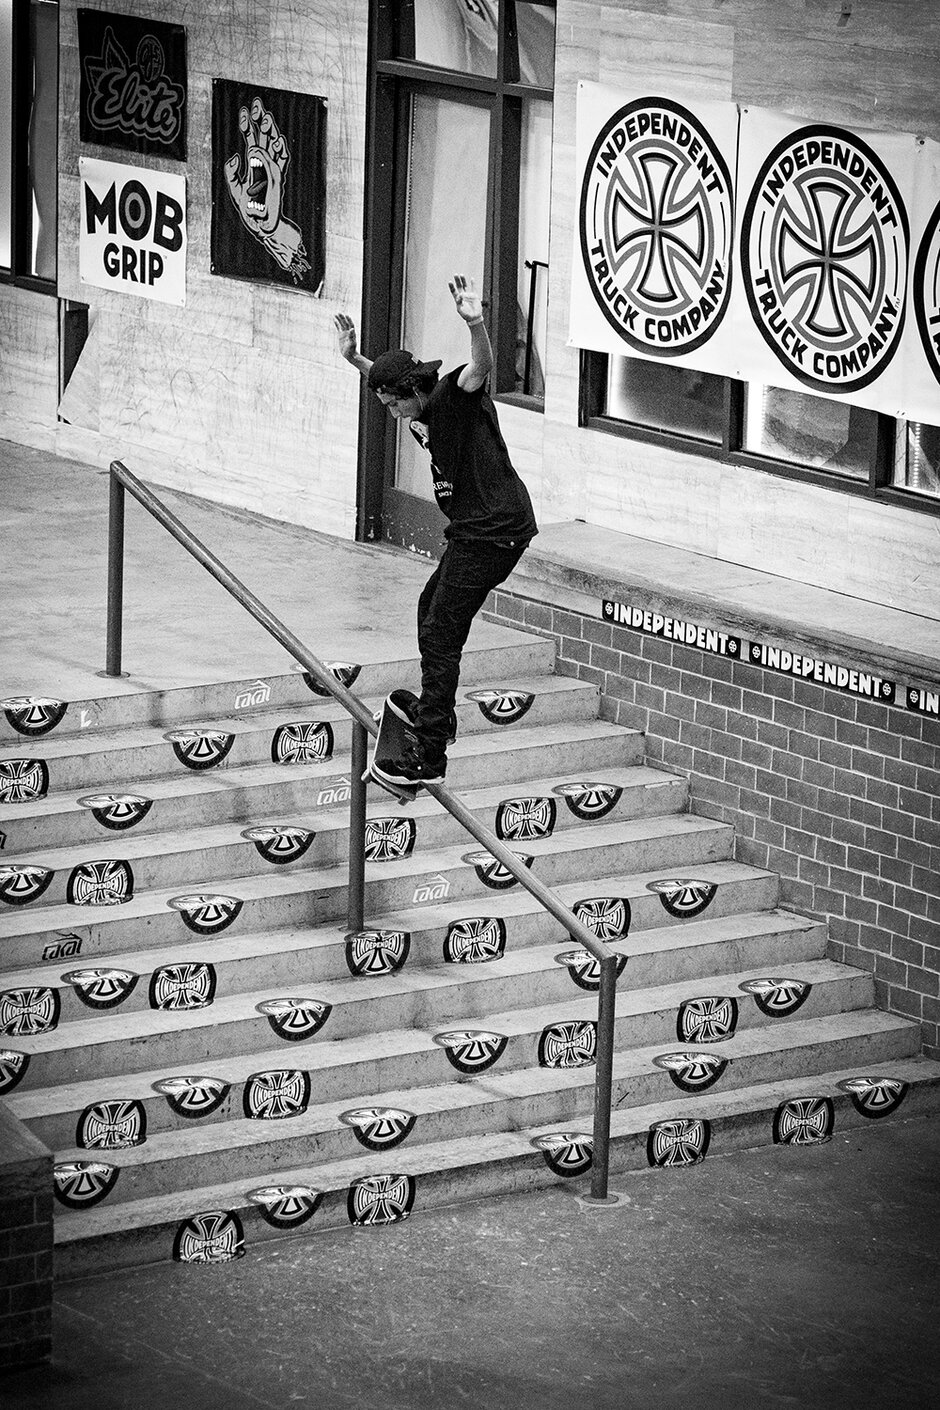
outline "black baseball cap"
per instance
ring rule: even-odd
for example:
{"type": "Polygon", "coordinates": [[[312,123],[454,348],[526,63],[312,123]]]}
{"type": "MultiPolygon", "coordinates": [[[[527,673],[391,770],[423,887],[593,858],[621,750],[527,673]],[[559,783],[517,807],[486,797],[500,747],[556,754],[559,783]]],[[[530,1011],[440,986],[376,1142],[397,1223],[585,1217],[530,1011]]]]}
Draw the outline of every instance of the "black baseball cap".
{"type": "Polygon", "coordinates": [[[373,391],[392,389],[401,386],[413,386],[416,379],[436,373],[442,364],[440,360],[424,363],[417,361],[410,351],[401,349],[387,351],[374,360],[368,374],[368,387],[373,391]]]}

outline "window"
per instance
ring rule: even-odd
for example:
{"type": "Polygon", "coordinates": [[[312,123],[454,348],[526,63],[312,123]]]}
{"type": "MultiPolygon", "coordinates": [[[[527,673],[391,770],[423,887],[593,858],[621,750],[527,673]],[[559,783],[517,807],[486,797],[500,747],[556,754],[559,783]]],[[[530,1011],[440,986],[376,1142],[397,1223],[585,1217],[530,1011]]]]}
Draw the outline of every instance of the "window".
{"type": "MultiPolygon", "coordinates": [[[[411,281],[400,310],[393,289],[389,303],[389,335],[420,328],[411,306],[418,295],[414,285],[425,263],[428,280],[437,275],[435,250],[445,247],[449,273],[460,267],[451,262],[469,243],[478,254],[468,269],[482,284],[487,324],[495,353],[492,392],[540,410],[543,398],[547,316],[549,219],[555,22],[555,4],[502,0],[400,0],[397,5],[373,5],[373,43],[376,56],[372,132],[381,169],[383,144],[387,144],[388,166],[397,172],[398,188],[372,193],[374,218],[381,221],[387,203],[387,219],[406,231],[390,252],[392,262],[405,259],[401,282],[411,281]],[[447,201],[425,201],[421,164],[427,151],[448,177],[431,188],[448,194],[447,201]],[[443,123],[449,123],[453,134],[442,146],[443,123]]],[[[445,355],[436,347],[441,333],[435,329],[435,356],[445,355]]]]}
{"type": "Polygon", "coordinates": [[[683,447],[696,452],[895,503],[940,512],[940,428],[892,418],[836,400],[754,383],[739,383],[723,377],[635,358],[587,352],[582,354],[581,423],[611,433],[683,447]]]}
{"type": "Polygon", "coordinates": [[[45,292],[54,292],[56,274],[57,170],[58,0],[0,0],[0,278],[45,292]]]}

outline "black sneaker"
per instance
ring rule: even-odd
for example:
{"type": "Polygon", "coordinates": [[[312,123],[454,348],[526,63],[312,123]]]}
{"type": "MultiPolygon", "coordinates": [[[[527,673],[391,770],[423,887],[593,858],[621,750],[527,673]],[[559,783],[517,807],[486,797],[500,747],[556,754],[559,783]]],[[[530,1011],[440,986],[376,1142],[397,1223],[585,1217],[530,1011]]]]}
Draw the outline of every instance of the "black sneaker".
{"type": "MultiPolygon", "coordinates": [[[[411,726],[415,723],[419,698],[412,691],[405,689],[397,689],[388,696],[388,706],[402,721],[411,726]]],[[[452,709],[449,715],[447,744],[451,744],[456,741],[458,731],[456,711],[452,709]]]]}
{"type": "Polygon", "coordinates": [[[395,759],[383,758],[375,761],[371,769],[378,779],[393,784],[418,786],[427,783],[443,782],[446,771],[446,760],[443,756],[437,760],[426,760],[417,750],[408,750],[401,758],[395,759]]]}

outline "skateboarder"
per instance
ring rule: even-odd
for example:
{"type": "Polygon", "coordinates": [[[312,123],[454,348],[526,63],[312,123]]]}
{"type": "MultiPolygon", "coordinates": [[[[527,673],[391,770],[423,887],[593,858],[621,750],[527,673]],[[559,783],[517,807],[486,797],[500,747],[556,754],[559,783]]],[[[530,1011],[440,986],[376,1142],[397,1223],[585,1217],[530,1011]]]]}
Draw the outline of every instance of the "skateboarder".
{"type": "Polygon", "coordinates": [[[391,350],[370,361],[358,351],[355,325],[346,313],[335,317],[340,354],[357,369],[394,418],[408,422],[413,436],[430,452],[433,493],[448,521],[445,552],[420,595],[417,611],[418,641],[421,663],[421,695],[415,702],[396,692],[411,720],[405,750],[399,759],[377,759],[373,771],[395,783],[441,782],[446,770],[446,746],[455,733],[454,705],[462,653],[473,620],[491,590],[511,574],[537,529],[528,492],[511,463],[485,382],[493,365],[493,353],[472,279],[457,273],[448,284],[458,315],[466,322],[470,337],[470,360],[439,377],[440,361],[420,362],[407,350],[391,350]]]}

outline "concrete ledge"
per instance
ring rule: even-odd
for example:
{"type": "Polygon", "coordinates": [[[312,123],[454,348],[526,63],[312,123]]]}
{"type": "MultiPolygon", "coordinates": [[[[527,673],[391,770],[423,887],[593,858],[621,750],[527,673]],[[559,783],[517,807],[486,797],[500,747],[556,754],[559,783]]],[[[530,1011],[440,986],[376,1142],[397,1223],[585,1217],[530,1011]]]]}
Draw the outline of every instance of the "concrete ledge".
{"type": "Polygon", "coordinates": [[[51,1353],[51,1331],[53,1283],[53,1154],[0,1102],[0,1371],[26,1366],[48,1358],[51,1353]]]}
{"type": "Polygon", "coordinates": [[[907,613],[762,572],[573,520],[543,527],[505,588],[562,607],[598,616],[601,599],[623,600],[744,636],[778,636],[787,646],[807,644],[813,656],[847,655],[854,662],[867,662],[889,676],[901,667],[929,681],[940,681],[940,620],[907,613]]]}

